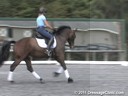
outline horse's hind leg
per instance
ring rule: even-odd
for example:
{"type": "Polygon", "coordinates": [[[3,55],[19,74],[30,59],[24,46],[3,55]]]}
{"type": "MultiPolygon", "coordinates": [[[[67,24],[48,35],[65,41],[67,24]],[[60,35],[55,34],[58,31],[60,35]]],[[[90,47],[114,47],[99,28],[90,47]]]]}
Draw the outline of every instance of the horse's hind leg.
{"type": "Polygon", "coordinates": [[[17,66],[18,66],[21,61],[20,59],[16,59],[12,65],[11,64],[10,69],[7,80],[11,82],[15,82],[13,80],[13,72],[17,66]]]}
{"type": "Polygon", "coordinates": [[[31,58],[29,57],[28,57],[24,59],[26,63],[27,69],[29,71],[33,74],[33,76],[39,80],[40,80],[41,83],[43,83],[42,79],[33,69],[31,62],[31,58]]]}

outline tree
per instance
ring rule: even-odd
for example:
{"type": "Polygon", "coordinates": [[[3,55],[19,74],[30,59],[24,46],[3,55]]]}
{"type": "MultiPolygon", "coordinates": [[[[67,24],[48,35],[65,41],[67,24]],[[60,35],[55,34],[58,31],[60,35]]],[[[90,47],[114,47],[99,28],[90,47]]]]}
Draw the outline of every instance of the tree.
{"type": "Polygon", "coordinates": [[[94,17],[99,18],[112,18],[110,19],[114,18],[112,19],[118,19],[125,18],[125,17],[128,13],[126,12],[128,8],[127,4],[128,2],[127,0],[117,0],[119,1],[115,0],[93,0],[90,2],[91,14],[90,18],[96,18],[94,17]]]}
{"type": "Polygon", "coordinates": [[[0,7],[1,11],[0,9],[0,15],[3,15],[1,16],[6,17],[10,12],[10,2],[9,4],[8,0],[0,0],[0,7]]]}
{"type": "Polygon", "coordinates": [[[117,18],[115,19],[123,18],[128,19],[128,11],[127,13],[128,5],[127,7],[128,1],[126,0],[72,0],[74,1],[70,0],[1,0],[0,3],[0,17],[20,17],[31,18],[35,18],[37,15],[38,10],[40,6],[43,6],[48,10],[47,17],[54,18],[76,18],[74,17],[83,18],[117,18]]]}
{"type": "Polygon", "coordinates": [[[0,16],[3,17],[20,17],[35,18],[37,15],[38,9],[40,6],[44,6],[48,11],[47,17],[54,18],[69,18],[74,17],[89,18],[90,13],[88,12],[90,11],[89,8],[89,4],[90,0],[73,0],[75,1],[67,0],[4,0],[0,1],[0,8],[3,9],[4,7],[4,10],[0,10],[0,16]]]}

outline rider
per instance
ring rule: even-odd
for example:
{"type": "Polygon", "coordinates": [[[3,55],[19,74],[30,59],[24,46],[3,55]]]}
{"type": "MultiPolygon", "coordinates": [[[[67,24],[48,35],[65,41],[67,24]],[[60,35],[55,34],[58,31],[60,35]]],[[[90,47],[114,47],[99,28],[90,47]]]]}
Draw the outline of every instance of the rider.
{"type": "Polygon", "coordinates": [[[37,32],[38,32],[43,36],[47,38],[49,40],[47,50],[48,48],[47,52],[48,50],[48,56],[52,55],[51,54],[51,45],[53,44],[54,38],[52,34],[50,34],[46,29],[45,31],[45,27],[47,27],[51,29],[51,30],[55,30],[54,29],[49,23],[44,15],[46,13],[46,9],[42,7],[40,9],[39,7],[39,12],[38,16],[36,20],[37,24],[37,32]]]}

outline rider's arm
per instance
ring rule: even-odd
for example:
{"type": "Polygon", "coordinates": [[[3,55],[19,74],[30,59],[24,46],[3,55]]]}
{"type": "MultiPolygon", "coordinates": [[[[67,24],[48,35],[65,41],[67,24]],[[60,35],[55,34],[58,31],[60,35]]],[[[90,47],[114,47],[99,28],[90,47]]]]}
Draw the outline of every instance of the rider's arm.
{"type": "Polygon", "coordinates": [[[54,29],[49,23],[47,20],[44,20],[44,22],[46,26],[47,27],[51,29],[52,31],[54,29]]]}

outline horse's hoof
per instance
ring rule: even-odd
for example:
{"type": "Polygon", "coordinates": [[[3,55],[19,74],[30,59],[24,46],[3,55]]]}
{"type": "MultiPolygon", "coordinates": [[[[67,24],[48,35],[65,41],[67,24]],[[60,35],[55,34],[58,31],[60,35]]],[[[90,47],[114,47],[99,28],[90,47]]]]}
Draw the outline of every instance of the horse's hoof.
{"type": "Polygon", "coordinates": [[[40,82],[42,84],[44,84],[45,83],[43,79],[41,77],[40,82]]]}
{"type": "Polygon", "coordinates": [[[61,74],[59,73],[55,72],[53,73],[54,77],[57,77],[61,74]]]}
{"type": "Polygon", "coordinates": [[[15,82],[13,81],[8,81],[12,84],[15,82]]]}
{"type": "Polygon", "coordinates": [[[74,82],[72,78],[68,78],[68,83],[73,83],[74,82]]]}

